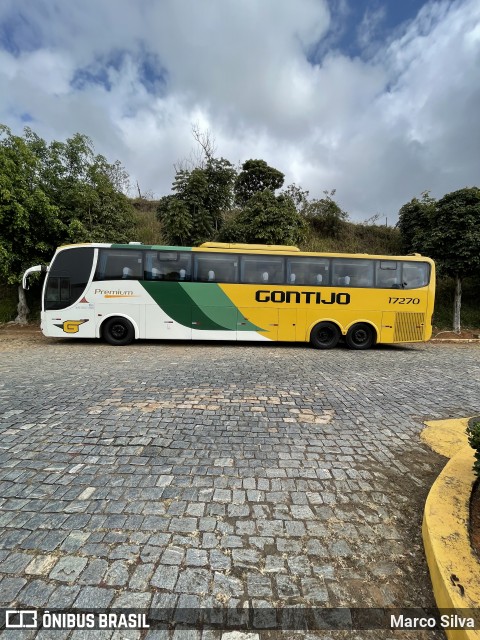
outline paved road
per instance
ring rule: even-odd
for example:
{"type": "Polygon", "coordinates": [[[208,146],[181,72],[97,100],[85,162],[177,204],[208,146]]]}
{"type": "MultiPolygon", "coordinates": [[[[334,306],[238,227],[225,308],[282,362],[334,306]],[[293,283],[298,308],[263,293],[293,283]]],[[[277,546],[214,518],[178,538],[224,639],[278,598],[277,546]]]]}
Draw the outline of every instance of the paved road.
{"type": "MultiPolygon", "coordinates": [[[[256,606],[355,607],[431,607],[433,600],[420,533],[424,500],[445,459],[431,452],[418,440],[423,420],[479,414],[480,347],[473,345],[412,345],[405,347],[380,347],[368,352],[352,352],[342,348],[321,353],[304,346],[143,342],[119,349],[100,343],[50,340],[28,332],[22,339],[7,331],[0,332],[0,601],[7,605],[42,607],[206,607],[253,602],[256,606]]],[[[389,632],[349,632],[343,638],[389,637],[389,632]]],[[[414,633],[411,638],[441,638],[440,632],[414,633]]],[[[68,632],[42,633],[36,637],[66,637],[68,632]]],[[[196,639],[201,635],[194,631],[173,636],[196,639]]],[[[168,638],[167,631],[148,634],[149,638],[168,638]]],[[[261,632],[260,638],[280,637],[279,632],[261,632]]],[[[308,635],[291,631],[282,637],[302,638],[308,635]]],[[[89,633],[87,637],[110,637],[110,632],[89,633]]],[[[336,631],[314,637],[340,637],[336,631]]],[[[221,633],[210,632],[202,637],[220,638],[221,633]]],[[[10,637],[34,637],[24,632],[10,637]]],[[[141,636],[129,631],[128,639],[141,636]]]]}

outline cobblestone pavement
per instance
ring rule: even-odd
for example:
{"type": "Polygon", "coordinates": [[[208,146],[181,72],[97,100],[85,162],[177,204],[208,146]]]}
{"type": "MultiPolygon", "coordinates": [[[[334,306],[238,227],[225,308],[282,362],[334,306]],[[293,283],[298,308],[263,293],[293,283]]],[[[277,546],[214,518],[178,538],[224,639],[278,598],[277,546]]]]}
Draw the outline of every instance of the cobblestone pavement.
{"type": "MultiPolygon", "coordinates": [[[[21,607],[187,607],[232,606],[249,601],[257,606],[349,607],[433,606],[433,599],[421,541],[421,522],[425,498],[445,459],[429,451],[419,440],[423,420],[479,414],[480,347],[473,345],[420,345],[380,347],[364,353],[340,348],[322,353],[302,345],[222,344],[143,342],[121,349],[98,343],[29,338],[14,342],[4,331],[0,356],[0,602],[21,607]]],[[[313,634],[293,631],[222,635],[224,640],[284,637],[358,638],[391,637],[391,632],[320,632],[313,634]]],[[[174,640],[217,639],[223,632],[175,631],[174,640]]],[[[113,632],[75,632],[72,638],[110,638],[113,632]]],[[[416,632],[401,638],[442,638],[441,632],[416,632]]],[[[41,631],[37,638],[68,637],[69,631],[41,631]]],[[[170,631],[149,631],[148,639],[173,637],[170,631]]],[[[10,632],[10,638],[31,638],[36,632],[10,632]]],[[[140,631],[114,637],[141,638],[140,631]]]]}

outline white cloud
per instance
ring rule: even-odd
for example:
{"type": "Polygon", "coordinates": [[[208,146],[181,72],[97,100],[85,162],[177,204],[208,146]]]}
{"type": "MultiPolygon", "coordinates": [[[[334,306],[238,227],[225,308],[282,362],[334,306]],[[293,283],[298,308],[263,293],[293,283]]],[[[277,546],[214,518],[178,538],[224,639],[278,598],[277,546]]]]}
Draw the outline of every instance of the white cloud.
{"type": "MultiPolygon", "coordinates": [[[[0,50],[0,120],[20,132],[23,113],[33,116],[32,129],[47,139],[62,139],[78,131],[91,136],[97,150],[112,160],[119,158],[144,191],[167,194],[174,174],[173,163],[188,155],[193,145],[190,123],[197,122],[214,133],[219,154],[236,163],[252,157],[262,158],[286,173],[286,182],[298,182],[314,196],[321,196],[324,189],[336,188],[340,205],[358,219],[380,212],[393,221],[401,204],[428,188],[437,196],[478,181],[480,134],[476,123],[480,109],[480,77],[477,70],[480,51],[480,7],[475,0],[431,2],[390,42],[377,43],[375,56],[353,59],[331,49],[317,66],[309,64],[306,53],[334,30],[325,0],[245,0],[240,3],[233,0],[167,0],[162,2],[119,0],[66,3],[62,0],[28,0],[21,5],[25,19],[16,28],[11,16],[18,14],[18,2],[4,0],[0,8],[0,18],[23,52],[15,54],[0,50]]],[[[382,17],[370,11],[360,32],[369,46],[382,17]]]]}

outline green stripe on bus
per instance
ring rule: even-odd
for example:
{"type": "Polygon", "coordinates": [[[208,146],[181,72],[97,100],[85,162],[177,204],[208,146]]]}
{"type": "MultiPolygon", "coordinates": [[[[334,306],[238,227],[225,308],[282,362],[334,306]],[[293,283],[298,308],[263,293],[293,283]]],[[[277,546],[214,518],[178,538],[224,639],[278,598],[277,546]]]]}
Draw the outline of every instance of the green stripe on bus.
{"type": "Polygon", "coordinates": [[[112,244],[110,248],[119,249],[143,250],[166,251],[182,251],[186,252],[191,251],[190,247],[169,246],[157,245],[131,244],[112,244]]]}
{"type": "Polygon", "coordinates": [[[225,326],[230,330],[253,331],[262,330],[261,328],[248,321],[241,325],[237,325],[238,315],[237,308],[230,299],[218,285],[214,283],[190,283],[181,282],[181,286],[191,299],[194,306],[201,309],[211,320],[225,326]]]}
{"type": "Polygon", "coordinates": [[[150,295],[166,314],[176,322],[187,327],[192,328],[192,320],[193,316],[198,324],[194,326],[195,329],[206,330],[233,330],[221,322],[215,313],[215,319],[210,318],[199,305],[194,302],[190,296],[182,287],[183,283],[175,282],[163,282],[159,283],[147,281],[142,281],[141,284],[150,295]]]}

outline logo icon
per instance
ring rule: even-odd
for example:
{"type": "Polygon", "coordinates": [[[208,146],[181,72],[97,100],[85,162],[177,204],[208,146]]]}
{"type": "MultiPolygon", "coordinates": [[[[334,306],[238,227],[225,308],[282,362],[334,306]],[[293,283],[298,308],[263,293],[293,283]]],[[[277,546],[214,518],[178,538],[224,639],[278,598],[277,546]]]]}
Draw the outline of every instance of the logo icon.
{"type": "Polygon", "coordinates": [[[56,324],[55,326],[62,329],[65,332],[71,334],[78,333],[80,325],[84,323],[88,322],[88,319],[83,319],[79,320],[67,320],[62,323],[64,324],[56,324]]]}
{"type": "Polygon", "coordinates": [[[37,629],[37,611],[33,610],[5,610],[5,625],[7,629],[37,629]]]}

